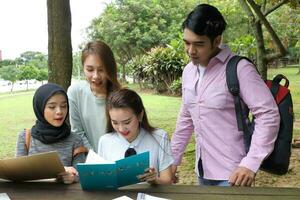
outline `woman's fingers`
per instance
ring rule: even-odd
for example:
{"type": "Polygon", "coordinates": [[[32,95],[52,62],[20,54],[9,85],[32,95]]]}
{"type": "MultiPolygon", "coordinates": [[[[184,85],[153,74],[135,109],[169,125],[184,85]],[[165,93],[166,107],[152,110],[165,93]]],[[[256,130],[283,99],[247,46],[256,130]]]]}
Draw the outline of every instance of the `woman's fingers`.
{"type": "Polygon", "coordinates": [[[156,180],[157,174],[155,168],[147,168],[145,171],[145,173],[141,175],[140,175],[136,177],[141,181],[145,181],[149,182],[149,181],[151,182],[156,180]]]}
{"type": "Polygon", "coordinates": [[[79,179],[77,175],[76,175],[71,172],[66,172],[68,171],[60,173],[59,173],[56,180],[60,182],[63,182],[65,184],[71,184],[75,182],[78,182],[79,179]]]}

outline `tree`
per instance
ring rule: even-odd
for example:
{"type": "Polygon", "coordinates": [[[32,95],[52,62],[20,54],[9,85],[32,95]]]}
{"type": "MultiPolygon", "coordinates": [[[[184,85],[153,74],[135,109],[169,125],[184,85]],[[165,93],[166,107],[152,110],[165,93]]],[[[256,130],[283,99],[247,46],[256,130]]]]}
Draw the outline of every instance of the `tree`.
{"type": "Polygon", "coordinates": [[[38,69],[38,73],[36,79],[36,80],[41,81],[43,85],[43,81],[48,79],[48,73],[47,69],[40,69],[39,71],[38,69]]]}
{"type": "Polygon", "coordinates": [[[71,83],[72,67],[72,56],[71,33],[71,16],[70,5],[69,0],[47,0],[48,22],[48,62],[49,76],[48,81],[51,82],[56,83],[67,89],[71,83]]]}
{"type": "Polygon", "coordinates": [[[24,61],[24,65],[33,66],[39,69],[48,67],[47,66],[47,56],[40,52],[30,51],[26,51],[20,55],[20,59],[24,61]]]}
{"type": "MultiPolygon", "coordinates": [[[[298,47],[299,53],[300,54],[300,40],[299,40],[296,45],[297,49],[298,47]]],[[[299,61],[299,70],[297,74],[299,75],[300,73],[300,55],[299,58],[298,57],[299,61]]]]}
{"type": "Polygon", "coordinates": [[[17,63],[13,60],[9,59],[5,59],[1,61],[0,62],[0,67],[5,66],[11,65],[15,65],[17,63]]]}
{"type": "Polygon", "coordinates": [[[267,63],[279,58],[285,56],[287,52],[286,49],[279,38],[277,34],[267,19],[267,16],[279,8],[283,5],[289,3],[289,0],[272,1],[268,3],[266,0],[260,1],[260,3],[257,3],[253,0],[239,0],[241,5],[249,17],[251,26],[252,26],[256,40],[257,48],[257,65],[263,79],[267,79],[267,63]],[[277,52],[269,51],[269,53],[266,49],[265,42],[262,25],[263,25],[269,34],[277,48],[277,52]]]}
{"type": "Polygon", "coordinates": [[[171,1],[159,0],[118,0],[113,3],[108,5],[102,15],[94,20],[88,30],[88,34],[91,39],[100,39],[108,43],[115,52],[118,63],[120,63],[122,67],[122,79],[125,80],[125,65],[133,57],[144,53],[156,46],[166,46],[173,38],[177,38],[181,31],[181,24],[183,20],[196,4],[194,0],[187,1],[175,0],[171,1]]]}
{"type": "Polygon", "coordinates": [[[1,78],[5,80],[10,81],[12,85],[11,90],[12,93],[14,84],[18,79],[18,70],[16,66],[14,65],[6,65],[8,66],[3,66],[0,70],[0,74],[1,78]]]}
{"type": "Polygon", "coordinates": [[[37,78],[39,72],[37,68],[32,66],[21,66],[20,68],[19,66],[19,70],[18,79],[21,80],[26,80],[27,87],[26,90],[28,90],[28,80],[35,79],[36,79],[36,76],[37,78]]]}
{"type": "Polygon", "coordinates": [[[82,79],[81,78],[82,75],[83,77],[83,69],[81,61],[81,52],[77,52],[73,54],[73,66],[72,75],[73,77],[77,77],[78,80],[82,79]]]}
{"type": "MultiPolygon", "coordinates": [[[[269,17],[269,21],[273,24],[274,29],[278,30],[278,35],[282,40],[283,44],[287,49],[288,53],[287,57],[288,57],[290,63],[294,64],[298,63],[298,60],[300,56],[300,52],[298,47],[297,46],[297,42],[299,41],[300,37],[300,3],[297,9],[294,8],[288,4],[286,4],[282,6],[280,10],[275,11],[274,14],[269,17]]],[[[269,42],[268,47],[273,44],[269,42]]],[[[269,37],[265,38],[269,40],[269,37]]]]}

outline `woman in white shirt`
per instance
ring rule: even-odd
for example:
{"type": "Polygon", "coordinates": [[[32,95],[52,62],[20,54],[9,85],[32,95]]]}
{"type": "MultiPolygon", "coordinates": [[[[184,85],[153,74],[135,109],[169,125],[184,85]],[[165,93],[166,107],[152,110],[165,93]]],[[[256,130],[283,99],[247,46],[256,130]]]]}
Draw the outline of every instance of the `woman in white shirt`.
{"type": "Polygon", "coordinates": [[[161,129],[157,129],[151,126],[148,121],[146,112],[141,99],[137,93],[128,89],[121,89],[121,90],[114,92],[109,96],[107,101],[108,121],[107,125],[109,133],[104,135],[99,139],[98,150],[98,154],[107,160],[115,161],[125,157],[149,151],[150,153],[150,167],[144,174],[139,176],[139,180],[154,184],[172,184],[171,166],[173,162],[173,158],[171,152],[170,144],[167,133],[161,129]]]}

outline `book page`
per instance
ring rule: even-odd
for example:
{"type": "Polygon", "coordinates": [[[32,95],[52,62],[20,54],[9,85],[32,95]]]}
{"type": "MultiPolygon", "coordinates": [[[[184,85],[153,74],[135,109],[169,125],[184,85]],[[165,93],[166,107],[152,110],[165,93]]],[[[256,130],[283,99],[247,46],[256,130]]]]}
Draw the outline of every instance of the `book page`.
{"type": "Polygon", "coordinates": [[[111,199],[114,200],[132,200],[134,199],[127,197],[129,196],[122,196],[117,198],[111,199]]]}
{"type": "Polygon", "coordinates": [[[88,164],[115,164],[115,162],[113,161],[109,161],[105,159],[96,153],[92,150],[90,149],[85,163],[88,164]]]}
{"type": "Polygon", "coordinates": [[[0,193],[0,200],[10,200],[9,196],[5,193],[0,193]]]}

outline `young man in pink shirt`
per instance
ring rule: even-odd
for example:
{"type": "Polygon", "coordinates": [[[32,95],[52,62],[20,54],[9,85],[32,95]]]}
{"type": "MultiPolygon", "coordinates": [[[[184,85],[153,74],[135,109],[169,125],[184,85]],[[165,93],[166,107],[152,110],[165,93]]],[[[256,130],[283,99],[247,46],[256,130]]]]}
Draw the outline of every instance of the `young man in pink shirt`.
{"type": "Polygon", "coordinates": [[[172,167],[174,178],[178,165],[180,165],[183,154],[193,132],[195,133],[196,143],[196,157],[195,170],[198,176],[200,185],[237,186],[251,186],[254,180],[255,174],[258,170],[263,160],[272,152],[277,135],[280,119],[277,106],[268,88],[257,72],[254,65],[246,60],[241,60],[238,65],[237,71],[240,87],[240,97],[250,110],[255,117],[255,129],[252,136],[251,146],[248,153],[246,153],[244,143],[243,132],[238,130],[233,97],[227,89],[225,72],[226,64],[234,54],[227,48],[220,48],[221,42],[222,34],[226,27],[226,23],[222,15],[215,7],[205,4],[200,4],[191,12],[183,23],[183,38],[186,50],[191,62],[185,67],[182,78],[182,104],[178,118],[176,128],[172,138],[172,150],[175,160],[172,167]]]}

